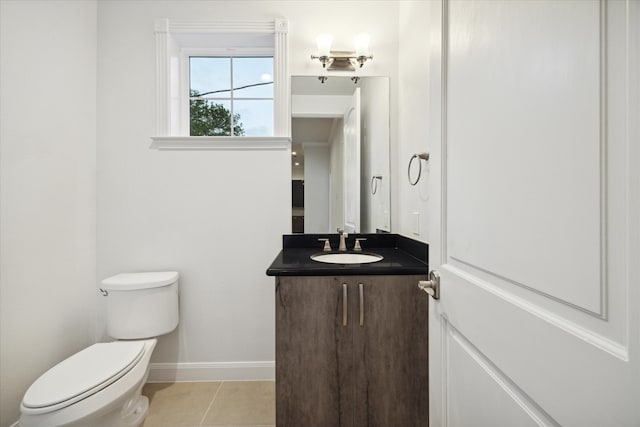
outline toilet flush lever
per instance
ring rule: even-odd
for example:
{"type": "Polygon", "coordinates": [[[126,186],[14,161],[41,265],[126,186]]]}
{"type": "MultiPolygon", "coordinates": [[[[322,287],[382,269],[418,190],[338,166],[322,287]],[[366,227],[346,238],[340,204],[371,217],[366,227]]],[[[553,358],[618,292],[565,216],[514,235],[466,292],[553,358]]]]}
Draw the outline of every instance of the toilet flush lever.
{"type": "Polygon", "coordinates": [[[102,295],[106,297],[107,295],[108,297],[108,291],[104,290],[106,289],[99,288],[99,290],[102,294],[102,295]]]}
{"type": "Polygon", "coordinates": [[[419,281],[418,286],[419,289],[424,291],[432,297],[433,299],[438,300],[440,299],[440,278],[439,274],[436,270],[432,270],[429,274],[429,281],[419,281]]]}

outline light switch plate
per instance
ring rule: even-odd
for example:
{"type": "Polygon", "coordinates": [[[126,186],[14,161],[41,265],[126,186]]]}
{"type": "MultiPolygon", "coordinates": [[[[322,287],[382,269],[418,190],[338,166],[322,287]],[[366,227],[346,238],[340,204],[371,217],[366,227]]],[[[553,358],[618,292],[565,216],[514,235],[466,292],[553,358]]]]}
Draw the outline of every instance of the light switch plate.
{"type": "Polygon", "coordinates": [[[418,212],[414,212],[412,213],[413,217],[413,228],[412,233],[415,235],[419,236],[420,234],[420,213],[418,212]]]}

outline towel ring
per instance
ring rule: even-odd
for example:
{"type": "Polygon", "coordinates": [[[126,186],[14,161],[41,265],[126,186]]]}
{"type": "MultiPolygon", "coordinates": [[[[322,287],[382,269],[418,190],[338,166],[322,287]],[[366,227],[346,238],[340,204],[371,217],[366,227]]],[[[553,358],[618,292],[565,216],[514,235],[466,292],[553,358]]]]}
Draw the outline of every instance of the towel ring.
{"type": "Polygon", "coordinates": [[[420,160],[425,160],[425,161],[429,160],[430,156],[428,152],[420,152],[422,153],[417,153],[412,156],[409,163],[408,168],[408,176],[409,182],[413,187],[417,184],[420,179],[422,170],[422,164],[420,160]],[[416,182],[412,181],[410,172],[411,170],[412,163],[414,159],[418,159],[419,170],[418,175],[415,181],[416,182]]]}
{"type": "Polygon", "coordinates": [[[374,195],[376,194],[378,185],[378,180],[382,180],[382,176],[378,175],[374,175],[371,179],[371,185],[370,183],[371,189],[371,194],[374,195]]]}

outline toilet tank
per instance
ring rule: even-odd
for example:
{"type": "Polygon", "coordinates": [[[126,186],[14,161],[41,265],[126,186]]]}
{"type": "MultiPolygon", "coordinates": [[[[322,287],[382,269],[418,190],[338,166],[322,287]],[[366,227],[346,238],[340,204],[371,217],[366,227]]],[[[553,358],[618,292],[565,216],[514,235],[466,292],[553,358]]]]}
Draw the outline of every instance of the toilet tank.
{"type": "Polygon", "coordinates": [[[179,319],[178,302],[178,280],[179,276],[177,272],[163,272],[128,273],[116,275],[103,280],[101,289],[106,298],[107,314],[107,332],[109,336],[118,339],[140,339],[154,337],[171,332],[177,327],[179,319]]]}

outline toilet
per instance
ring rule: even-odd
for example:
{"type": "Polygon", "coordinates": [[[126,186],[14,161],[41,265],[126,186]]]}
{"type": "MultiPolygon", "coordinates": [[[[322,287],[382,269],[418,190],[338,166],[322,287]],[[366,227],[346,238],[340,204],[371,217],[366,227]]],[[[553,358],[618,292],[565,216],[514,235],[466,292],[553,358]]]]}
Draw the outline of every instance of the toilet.
{"type": "Polygon", "coordinates": [[[140,393],[149,373],[149,361],[157,341],[156,337],[173,331],[178,326],[178,272],[147,272],[121,274],[102,280],[101,292],[107,299],[107,334],[118,341],[95,344],[69,357],[39,377],[27,390],[21,404],[20,427],[47,427],[66,426],[99,427],[133,427],[142,425],[148,409],[148,399],[140,393]]]}

